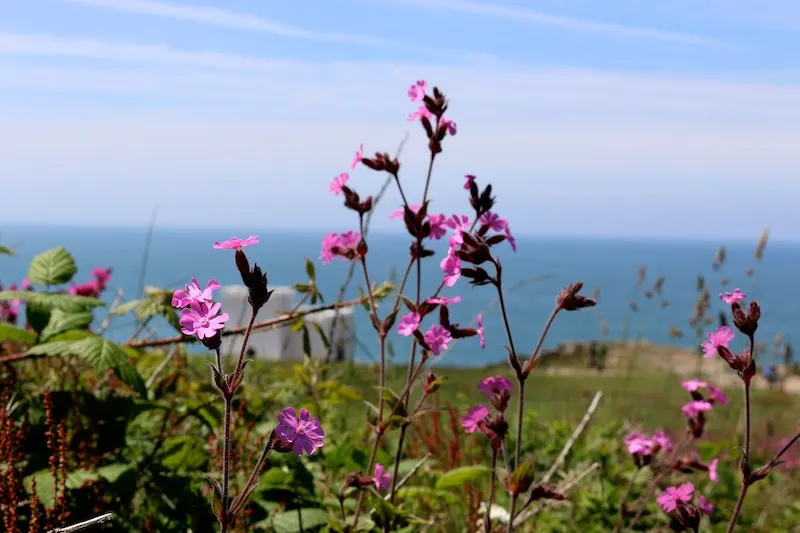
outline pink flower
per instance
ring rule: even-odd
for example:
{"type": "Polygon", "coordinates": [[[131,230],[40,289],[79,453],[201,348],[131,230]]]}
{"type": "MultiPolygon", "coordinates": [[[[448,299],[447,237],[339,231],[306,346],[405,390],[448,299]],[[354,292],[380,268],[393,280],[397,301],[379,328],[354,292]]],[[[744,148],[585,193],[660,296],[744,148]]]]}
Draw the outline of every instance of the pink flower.
{"type": "Polygon", "coordinates": [[[479,313],[476,317],[476,322],[478,327],[477,330],[479,338],[479,342],[481,349],[485,348],[485,332],[483,324],[483,315],[479,313]]]}
{"type": "Polygon", "coordinates": [[[411,122],[415,121],[423,117],[427,118],[429,120],[433,119],[433,114],[423,105],[416,110],[412,113],[408,115],[408,121],[411,122]]]}
{"type": "MultiPolygon", "coordinates": [[[[405,207],[401,207],[390,214],[389,217],[391,219],[395,219],[404,216],[405,211],[405,207]]],[[[408,207],[412,212],[416,214],[420,207],[420,204],[412,204],[408,207]]]]}
{"type": "Polygon", "coordinates": [[[213,304],[192,302],[189,307],[183,308],[179,322],[182,327],[182,333],[186,335],[196,335],[198,339],[211,338],[220,330],[224,328],[225,324],[229,317],[227,313],[218,314],[221,307],[220,303],[213,304]]]}
{"type": "Polygon", "coordinates": [[[314,451],[322,447],[325,434],[317,418],[311,418],[309,412],[304,408],[300,409],[299,421],[294,407],[286,407],[278,417],[279,424],[276,426],[275,430],[279,437],[287,443],[291,443],[294,453],[299,456],[305,451],[308,455],[312,455],[314,451]]]}
{"type": "Polygon", "coordinates": [[[702,412],[706,412],[712,409],[712,403],[705,401],[691,401],[683,406],[681,409],[684,414],[688,417],[692,418],[696,416],[702,412]]]}
{"type": "Polygon", "coordinates": [[[498,232],[505,231],[507,224],[507,220],[502,218],[495,213],[489,211],[481,216],[479,220],[481,224],[488,226],[490,230],[498,232]]]}
{"type": "Polygon", "coordinates": [[[212,301],[212,292],[222,286],[215,280],[210,280],[205,289],[201,289],[196,278],[192,278],[192,284],[185,287],[185,291],[179,289],[174,292],[171,305],[176,308],[183,308],[193,303],[206,303],[210,304],[212,301]]]}
{"type": "Polygon", "coordinates": [[[717,349],[721,346],[727,348],[730,342],[734,337],[733,331],[728,326],[724,326],[717,329],[715,332],[707,334],[708,341],[703,343],[702,346],[705,358],[710,358],[717,354],[717,349]]]}
{"type": "Polygon", "coordinates": [[[344,172],[335,177],[332,181],[329,187],[330,192],[335,195],[339,195],[343,193],[343,188],[346,184],[349,179],[349,174],[346,172],[344,172]]]}
{"type": "Polygon", "coordinates": [[[462,301],[460,296],[456,296],[452,298],[442,297],[430,298],[425,301],[431,304],[448,305],[454,303],[458,303],[462,301]]]}
{"type": "Polygon", "coordinates": [[[475,181],[476,177],[476,176],[468,174],[464,176],[466,180],[464,187],[465,190],[469,190],[471,185],[475,181]]]}
{"type": "Polygon", "coordinates": [[[718,475],[718,465],[719,461],[718,458],[714,458],[709,465],[709,470],[708,468],[709,475],[709,479],[713,482],[717,481],[718,475]]]}
{"type": "Polygon", "coordinates": [[[422,101],[426,93],[427,85],[424,80],[419,80],[412,84],[407,93],[409,98],[412,103],[418,103],[422,101]]]}
{"type": "Polygon", "coordinates": [[[445,215],[441,214],[428,214],[428,220],[431,226],[431,231],[430,238],[436,240],[441,239],[446,233],[446,219],[445,215]]]}
{"type": "Polygon", "coordinates": [[[418,328],[421,320],[420,314],[415,312],[411,312],[403,316],[397,328],[398,333],[404,336],[409,336],[413,334],[418,328]]]}
{"type": "Polygon", "coordinates": [[[246,246],[257,244],[259,243],[258,236],[256,235],[252,235],[246,239],[240,239],[236,237],[232,237],[230,240],[221,242],[215,242],[213,248],[218,249],[230,249],[239,250],[246,246]]]}
{"type": "Polygon", "coordinates": [[[670,438],[661,430],[656,430],[652,435],[652,439],[654,443],[658,445],[667,453],[671,453],[673,449],[673,444],[670,438]]]}
{"type": "Polygon", "coordinates": [[[653,440],[643,434],[636,432],[632,432],[625,438],[625,442],[628,452],[633,455],[650,455],[654,444],[653,440]]]}
{"type": "Polygon", "coordinates": [[[707,515],[712,515],[714,508],[713,504],[702,495],[698,495],[698,507],[701,511],[707,515]]]}
{"type": "Polygon", "coordinates": [[[343,260],[354,259],[356,256],[356,251],[362,236],[357,232],[349,231],[341,234],[331,233],[323,237],[320,256],[320,258],[323,264],[329,264],[335,256],[339,256],[343,260]]]}
{"type": "Polygon", "coordinates": [[[444,274],[444,278],[445,284],[449,287],[454,286],[460,277],[461,274],[460,261],[456,255],[454,249],[450,248],[446,257],[441,261],[440,266],[444,274]]]}
{"type": "Polygon", "coordinates": [[[507,390],[510,391],[513,389],[513,383],[505,377],[499,376],[492,376],[484,379],[479,383],[478,388],[479,390],[488,396],[490,396],[495,393],[500,393],[507,390]]]}
{"type": "Polygon", "coordinates": [[[92,275],[95,279],[98,287],[101,291],[105,289],[110,278],[112,270],[111,268],[98,268],[100,267],[92,269],[92,275]]]}
{"type": "Polygon", "coordinates": [[[424,333],[424,340],[434,355],[440,355],[440,353],[448,348],[448,344],[452,339],[452,337],[448,330],[439,324],[434,324],[424,333]]]}
{"type": "Polygon", "coordinates": [[[354,170],[358,164],[363,158],[363,144],[361,144],[358,149],[354,156],[353,160],[351,164],[351,170],[354,170]]]}
{"type": "Polygon", "coordinates": [[[73,282],[68,291],[70,295],[74,295],[92,297],[98,297],[104,288],[96,280],[75,285],[73,282]]]}
{"type": "Polygon", "coordinates": [[[441,128],[447,128],[449,135],[453,136],[457,134],[457,126],[456,122],[446,117],[442,117],[439,124],[441,128]]]}
{"type": "Polygon", "coordinates": [[[469,408],[465,416],[462,417],[462,426],[466,433],[474,433],[480,429],[480,424],[489,414],[489,409],[483,405],[478,405],[469,408]]]}
{"type": "Polygon", "coordinates": [[[707,383],[698,379],[692,379],[688,381],[681,382],[681,386],[685,389],[690,392],[695,392],[701,388],[704,388],[708,386],[707,383]]]}
{"type": "Polygon", "coordinates": [[[386,472],[385,467],[379,463],[377,463],[374,468],[374,473],[373,480],[375,484],[376,488],[380,492],[384,492],[389,489],[391,485],[392,475],[386,472]]]}
{"type": "Polygon", "coordinates": [[[445,225],[452,229],[453,229],[453,234],[450,239],[449,243],[451,248],[455,248],[463,243],[462,231],[467,231],[470,224],[470,220],[468,216],[464,215],[459,216],[454,214],[445,221],[445,225]]]}
{"type": "Polygon", "coordinates": [[[727,304],[732,304],[737,303],[745,298],[746,298],[746,294],[742,292],[739,288],[735,288],[732,292],[724,292],[720,294],[720,297],[723,302],[727,304]]]}
{"type": "Polygon", "coordinates": [[[722,390],[718,388],[709,385],[708,389],[710,400],[714,403],[718,403],[722,405],[727,405],[729,402],[729,400],[722,390]]]}
{"type": "Polygon", "coordinates": [[[32,288],[32,284],[28,278],[23,278],[21,282],[21,288],[26,291],[31,289],[32,288]]]}
{"type": "Polygon", "coordinates": [[[669,487],[657,497],[657,501],[661,507],[666,512],[672,512],[676,510],[679,504],[691,502],[694,491],[694,485],[691,483],[686,483],[676,487],[669,487]]]}

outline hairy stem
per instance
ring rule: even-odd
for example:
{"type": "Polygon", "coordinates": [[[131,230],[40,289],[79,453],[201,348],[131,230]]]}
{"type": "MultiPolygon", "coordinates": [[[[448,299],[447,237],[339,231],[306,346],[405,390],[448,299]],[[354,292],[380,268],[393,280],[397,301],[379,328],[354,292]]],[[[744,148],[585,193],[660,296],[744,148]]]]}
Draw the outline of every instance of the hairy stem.
{"type": "Polygon", "coordinates": [[[493,447],[492,450],[492,461],[490,483],[489,496],[486,508],[485,523],[485,533],[491,533],[491,509],[494,501],[495,489],[496,468],[498,451],[493,447]]]}
{"type": "Polygon", "coordinates": [[[627,485],[625,490],[620,499],[619,506],[619,519],[614,529],[614,533],[619,533],[622,529],[627,513],[625,505],[637,478],[643,467],[637,467],[637,468],[627,485]]]}
{"type": "Polygon", "coordinates": [[[225,405],[224,410],[224,426],[223,431],[224,435],[223,456],[223,482],[222,505],[221,532],[226,533],[228,526],[228,512],[230,461],[231,439],[231,422],[232,400],[231,396],[225,395],[224,400],[225,405]]]}
{"type": "MultiPolygon", "coordinates": [[[[751,410],[750,383],[749,378],[744,381],[745,422],[745,439],[744,454],[741,460],[742,472],[742,488],[727,529],[727,533],[732,533],[736,526],[751,481],[749,478],[751,469],[750,454],[751,426],[751,410]]],[[[749,335],[750,351],[750,357],[755,358],[755,351],[754,335],[749,335]]]]}

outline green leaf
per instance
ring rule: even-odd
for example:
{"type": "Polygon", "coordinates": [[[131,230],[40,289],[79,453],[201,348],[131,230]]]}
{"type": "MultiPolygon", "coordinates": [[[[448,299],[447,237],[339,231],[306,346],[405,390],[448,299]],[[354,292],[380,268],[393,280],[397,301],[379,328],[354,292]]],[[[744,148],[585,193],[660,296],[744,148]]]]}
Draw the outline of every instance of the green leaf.
{"type": "Polygon", "coordinates": [[[135,299],[118,305],[111,310],[110,314],[117,316],[124,315],[132,311],[140,305],[147,301],[146,299],[135,299]]]}
{"type": "Polygon", "coordinates": [[[15,251],[12,249],[5,246],[0,245],[0,255],[8,255],[12,256],[16,255],[15,251]]]}
{"type": "Polygon", "coordinates": [[[301,509],[287,511],[275,515],[272,520],[272,527],[276,533],[299,533],[303,531],[311,531],[327,523],[330,516],[328,512],[322,509],[316,508],[305,508],[301,509]]]}
{"type": "Polygon", "coordinates": [[[312,356],[311,351],[311,345],[308,327],[305,325],[303,325],[302,332],[302,339],[303,351],[306,356],[310,358],[312,356]]]}
{"type": "Polygon", "coordinates": [[[32,344],[36,342],[36,333],[12,325],[7,323],[0,322],[0,342],[4,342],[9,341],[24,344],[32,344]]]}
{"type": "Polygon", "coordinates": [[[488,479],[487,477],[489,470],[485,465],[475,465],[473,466],[466,466],[453,469],[446,472],[436,481],[435,488],[439,490],[458,488],[462,488],[466,483],[479,481],[483,479],[488,479]]]}
{"type": "Polygon", "coordinates": [[[310,258],[305,258],[305,269],[309,279],[312,283],[316,281],[315,267],[313,262],[310,258]]]}
{"type": "Polygon", "coordinates": [[[46,326],[41,332],[43,340],[47,340],[62,333],[72,330],[83,330],[87,329],[93,320],[93,315],[91,311],[82,311],[69,313],[59,309],[54,309],[46,326]]]}
{"type": "Polygon", "coordinates": [[[114,370],[117,375],[122,381],[143,398],[147,398],[147,393],[146,384],[136,367],[126,360],[118,364],[117,364],[114,370]]]}
{"type": "Polygon", "coordinates": [[[42,333],[50,321],[52,313],[50,309],[38,303],[32,302],[28,302],[25,309],[26,319],[26,324],[39,334],[42,333]]]}
{"type": "Polygon", "coordinates": [[[32,283],[40,285],[59,285],[69,282],[77,272],[77,266],[73,257],[64,247],[57,247],[41,253],[34,257],[28,269],[27,277],[32,283]]]}
{"type": "Polygon", "coordinates": [[[59,309],[69,312],[73,312],[86,310],[107,305],[102,300],[81,296],[57,293],[43,293],[31,291],[2,291],[0,294],[0,301],[9,301],[18,299],[29,304],[39,305],[43,308],[48,310],[59,309]]]}

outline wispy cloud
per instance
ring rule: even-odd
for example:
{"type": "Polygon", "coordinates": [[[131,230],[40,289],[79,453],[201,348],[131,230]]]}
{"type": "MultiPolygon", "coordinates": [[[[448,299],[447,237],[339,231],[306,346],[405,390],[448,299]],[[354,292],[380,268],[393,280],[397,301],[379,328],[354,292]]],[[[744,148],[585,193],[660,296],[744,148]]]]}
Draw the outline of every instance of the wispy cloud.
{"type": "Polygon", "coordinates": [[[584,32],[626,37],[686,43],[691,44],[712,44],[719,42],[715,39],[701,35],[663,30],[655,28],[604,22],[583,18],[555,15],[536,10],[519,8],[469,0],[398,0],[402,3],[415,4],[426,9],[436,7],[461,12],[527,22],[584,32]]]}

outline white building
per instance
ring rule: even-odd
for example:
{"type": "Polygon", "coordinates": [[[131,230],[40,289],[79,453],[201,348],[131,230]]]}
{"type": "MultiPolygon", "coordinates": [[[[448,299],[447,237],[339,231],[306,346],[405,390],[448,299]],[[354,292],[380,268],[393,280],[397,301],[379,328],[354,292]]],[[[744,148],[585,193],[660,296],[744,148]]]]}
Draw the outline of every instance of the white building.
{"type": "MultiPolygon", "coordinates": [[[[327,338],[331,338],[331,327],[336,319],[335,331],[332,337],[333,351],[331,360],[352,360],[355,346],[354,308],[344,308],[337,310],[330,310],[306,315],[305,320],[308,330],[312,357],[326,357],[328,350],[314,324],[318,324],[327,338]]],[[[301,361],[304,357],[302,330],[294,332],[288,327],[260,329],[250,335],[247,350],[251,357],[268,360],[301,361]]],[[[246,326],[250,318],[250,307],[248,301],[248,289],[241,285],[230,285],[222,287],[222,311],[229,314],[228,327],[246,326]]],[[[292,287],[276,287],[268,303],[258,312],[257,323],[284,314],[294,307],[297,294],[292,287]]],[[[227,354],[239,354],[244,335],[228,336],[223,340],[222,351],[227,354]]]]}

